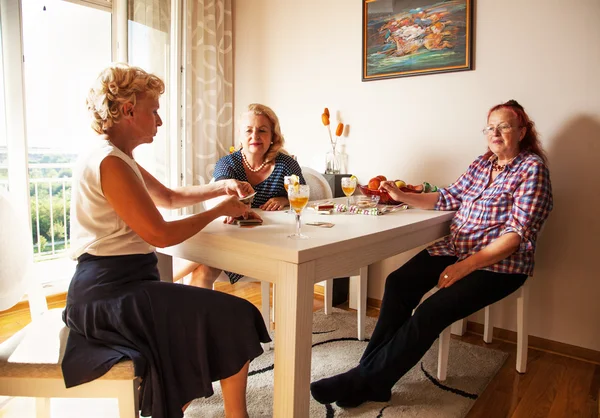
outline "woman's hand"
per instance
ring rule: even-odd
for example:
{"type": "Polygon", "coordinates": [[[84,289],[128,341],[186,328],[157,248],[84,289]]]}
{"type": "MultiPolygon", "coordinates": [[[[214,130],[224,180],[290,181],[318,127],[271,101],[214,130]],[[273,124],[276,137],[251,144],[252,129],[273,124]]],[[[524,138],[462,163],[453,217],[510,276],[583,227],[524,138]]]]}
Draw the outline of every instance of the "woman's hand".
{"type": "Polygon", "coordinates": [[[270,199],[261,206],[260,205],[260,209],[267,211],[275,211],[283,209],[283,208],[289,204],[288,198],[284,197],[275,197],[270,199]]]}
{"type": "Polygon", "coordinates": [[[475,270],[471,265],[467,258],[449,266],[441,273],[438,282],[438,288],[446,288],[450,286],[459,280],[463,278],[475,270]]]}
{"type": "MultiPolygon", "coordinates": [[[[248,211],[243,217],[243,219],[258,219],[262,220],[262,218],[256,213],[252,211],[248,211]]],[[[232,224],[236,221],[236,217],[229,217],[229,216],[225,218],[223,222],[227,224],[232,224]]]]}
{"type": "Polygon", "coordinates": [[[222,180],[224,188],[225,194],[234,196],[243,197],[253,193],[254,191],[253,187],[247,182],[240,181],[233,179],[229,179],[225,180],[222,180]]]}
{"type": "Polygon", "coordinates": [[[387,192],[394,201],[405,203],[420,209],[434,209],[439,197],[440,192],[424,193],[414,193],[404,192],[396,186],[395,182],[391,181],[382,181],[380,184],[379,190],[383,190],[387,192]]]}
{"type": "Polygon", "coordinates": [[[239,201],[238,196],[230,196],[226,198],[215,207],[215,209],[219,214],[220,216],[224,215],[230,217],[242,217],[246,218],[249,211],[249,206],[239,201]]]}
{"type": "Polygon", "coordinates": [[[379,186],[379,190],[383,190],[387,192],[393,200],[398,201],[396,202],[401,202],[405,201],[405,195],[406,193],[401,191],[396,185],[394,181],[382,181],[379,186]]]}

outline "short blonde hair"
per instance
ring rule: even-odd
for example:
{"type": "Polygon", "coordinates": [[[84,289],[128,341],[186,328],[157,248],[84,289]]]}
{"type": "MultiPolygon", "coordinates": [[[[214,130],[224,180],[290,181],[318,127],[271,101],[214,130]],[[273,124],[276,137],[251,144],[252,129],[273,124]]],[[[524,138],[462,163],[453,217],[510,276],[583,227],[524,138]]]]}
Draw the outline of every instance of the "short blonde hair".
{"type": "Polygon", "coordinates": [[[248,106],[244,114],[251,113],[258,115],[263,115],[268,118],[272,126],[272,143],[265,154],[264,159],[265,162],[273,162],[277,155],[277,154],[282,153],[287,155],[288,153],[284,148],[285,141],[281,131],[279,120],[274,111],[269,107],[265,105],[256,103],[253,103],[248,106]]]}
{"type": "Polygon", "coordinates": [[[130,103],[135,106],[138,95],[147,94],[155,99],[165,92],[165,84],[158,76],[148,73],[141,68],[122,63],[117,63],[110,66],[102,71],[88,94],[86,104],[92,118],[91,128],[99,134],[103,134],[110,128],[119,122],[123,115],[123,108],[126,103],[130,103]]]}

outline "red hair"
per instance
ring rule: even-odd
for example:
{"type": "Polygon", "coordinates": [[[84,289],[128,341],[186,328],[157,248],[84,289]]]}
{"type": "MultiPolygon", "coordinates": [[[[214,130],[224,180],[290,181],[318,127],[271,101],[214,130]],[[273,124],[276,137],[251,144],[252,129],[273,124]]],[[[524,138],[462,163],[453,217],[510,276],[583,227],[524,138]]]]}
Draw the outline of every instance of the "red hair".
{"type": "Polygon", "coordinates": [[[488,119],[493,112],[504,109],[511,111],[518,119],[520,127],[525,127],[526,131],[525,135],[519,143],[519,151],[526,150],[538,155],[542,159],[544,163],[547,163],[547,157],[545,152],[542,147],[538,134],[535,128],[535,124],[529,117],[522,106],[516,101],[516,100],[512,100],[496,105],[489,110],[488,115],[488,119]]]}

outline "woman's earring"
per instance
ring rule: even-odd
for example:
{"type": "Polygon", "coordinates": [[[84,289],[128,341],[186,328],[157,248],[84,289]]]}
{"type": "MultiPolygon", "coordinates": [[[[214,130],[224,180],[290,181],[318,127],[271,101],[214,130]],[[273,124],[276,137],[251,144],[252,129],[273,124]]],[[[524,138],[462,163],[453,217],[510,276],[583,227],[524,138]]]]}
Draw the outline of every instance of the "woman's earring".
{"type": "Polygon", "coordinates": [[[271,146],[274,142],[272,141],[270,142],[271,146]]]}

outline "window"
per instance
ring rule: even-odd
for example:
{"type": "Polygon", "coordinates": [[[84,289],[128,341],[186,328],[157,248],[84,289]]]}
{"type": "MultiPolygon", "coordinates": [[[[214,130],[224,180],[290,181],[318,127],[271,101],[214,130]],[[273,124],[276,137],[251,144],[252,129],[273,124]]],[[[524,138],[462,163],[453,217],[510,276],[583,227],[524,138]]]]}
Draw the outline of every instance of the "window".
{"type": "Polygon", "coordinates": [[[85,101],[89,89],[99,72],[118,57],[158,75],[166,82],[167,90],[161,98],[161,114],[163,125],[153,144],[136,151],[136,158],[163,183],[173,185],[173,177],[170,173],[172,149],[177,146],[177,124],[170,123],[173,108],[177,108],[177,98],[170,86],[173,76],[172,68],[179,68],[173,34],[178,23],[172,19],[171,7],[178,10],[180,3],[169,0],[115,0],[113,7],[110,0],[5,0],[0,3],[0,39],[11,39],[0,51],[2,58],[0,69],[0,190],[8,188],[24,202],[29,198],[33,246],[37,269],[34,273],[42,282],[64,281],[56,290],[61,291],[72,276],[74,263],[68,259],[70,214],[70,188],[73,164],[78,153],[95,134],[91,129],[85,101]]]}

